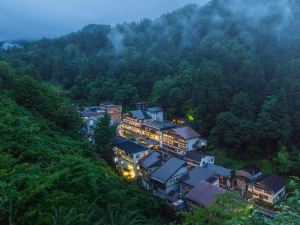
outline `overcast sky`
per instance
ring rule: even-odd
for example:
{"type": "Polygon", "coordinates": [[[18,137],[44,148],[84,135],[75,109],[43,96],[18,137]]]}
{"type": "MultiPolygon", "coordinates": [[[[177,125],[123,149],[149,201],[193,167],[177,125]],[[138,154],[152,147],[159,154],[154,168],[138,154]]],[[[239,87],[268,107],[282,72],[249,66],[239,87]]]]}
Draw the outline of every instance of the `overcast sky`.
{"type": "Polygon", "coordinates": [[[88,24],[113,24],[129,21],[139,20],[143,18],[149,18],[153,19],[158,17],[165,12],[169,12],[190,3],[201,3],[207,0],[0,0],[0,40],[25,39],[35,39],[43,37],[56,37],[71,32],[76,31],[88,24]]]}

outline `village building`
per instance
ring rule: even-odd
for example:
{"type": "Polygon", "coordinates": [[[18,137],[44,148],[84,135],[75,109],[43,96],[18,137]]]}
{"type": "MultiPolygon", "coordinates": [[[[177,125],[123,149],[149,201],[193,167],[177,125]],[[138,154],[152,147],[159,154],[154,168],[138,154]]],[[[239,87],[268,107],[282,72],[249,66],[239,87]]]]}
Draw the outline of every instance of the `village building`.
{"type": "Polygon", "coordinates": [[[159,107],[148,108],[144,109],[142,108],[128,112],[128,113],[124,114],[122,123],[119,129],[119,135],[127,137],[136,139],[142,143],[146,144],[149,148],[156,149],[160,147],[162,139],[162,132],[166,130],[174,128],[176,126],[172,123],[164,120],[163,114],[163,110],[159,107]]]}
{"type": "Polygon", "coordinates": [[[158,168],[163,164],[164,160],[163,160],[161,155],[157,152],[153,151],[150,153],[145,157],[143,158],[139,161],[140,174],[142,186],[147,190],[152,190],[153,184],[152,186],[151,178],[151,174],[158,168]]]}
{"type": "Polygon", "coordinates": [[[233,172],[233,170],[220,166],[214,164],[208,163],[207,165],[206,163],[206,168],[214,173],[219,179],[219,186],[225,188],[225,189],[229,189],[231,187],[231,183],[233,172]]]}
{"type": "Polygon", "coordinates": [[[116,105],[110,102],[106,102],[108,103],[102,103],[100,104],[100,108],[102,108],[109,116],[111,120],[111,123],[114,125],[120,124],[122,120],[122,109],[123,111],[122,105],[116,105]]]}
{"type": "Polygon", "coordinates": [[[241,190],[243,195],[247,193],[252,186],[257,178],[262,174],[260,169],[255,165],[248,165],[234,172],[233,187],[233,188],[241,190]]]}
{"type": "Polygon", "coordinates": [[[176,128],[164,131],[163,134],[162,143],[161,147],[165,150],[179,155],[186,155],[187,151],[189,151],[194,150],[198,148],[202,145],[206,145],[204,141],[198,133],[191,128],[187,126],[184,127],[176,128]]]}
{"type": "Polygon", "coordinates": [[[93,107],[87,107],[81,112],[80,113],[82,119],[84,123],[84,135],[90,137],[94,135],[94,131],[97,121],[105,115],[106,111],[101,107],[95,106],[91,106],[93,107]]]}
{"type": "Polygon", "coordinates": [[[217,202],[219,197],[225,194],[226,190],[220,187],[214,185],[206,181],[200,181],[192,190],[187,193],[184,197],[185,202],[188,209],[191,210],[195,207],[208,207],[217,202]]]}
{"type": "Polygon", "coordinates": [[[203,167],[207,165],[208,164],[214,164],[214,156],[213,156],[209,154],[203,153],[197,150],[193,150],[191,151],[187,151],[185,155],[184,156],[184,160],[187,161],[188,165],[191,167],[203,167]]]}
{"type": "Polygon", "coordinates": [[[172,158],[168,159],[165,163],[153,172],[151,176],[151,180],[153,187],[153,194],[161,198],[166,199],[171,202],[178,200],[179,192],[179,181],[181,177],[187,173],[187,171],[186,162],[182,160],[172,157],[172,158]]]}
{"type": "Polygon", "coordinates": [[[127,140],[127,141],[120,142],[113,145],[113,149],[114,155],[113,160],[117,168],[118,169],[122,172],[124,176],[130,179],[136,178],[139,174],[139,166],[138,162],[143,158],[148,155],[149,150],[148,148],[141,145],[135,143],[131,141],[127,140]]]}
{"type": "Polygon", "coordinates": [[[255,198],[267,203],[273,204],[285,195],[285,180],[281,177],[276,174],[270,174],[268,175],[262,175],[257,178],[252,188],[250,189],[253,196],[255,198]]]}
{"type": "Polygon", "coordinates": [[[180,196],[182,196],[186,194],[194,188],[199,182],[204,180],[205,181],[211,182],[214,185],[219,186],[219,184],[218,180],[215,176],[215,174],[214,172],[202,167],[195,167],[186,174],[180,178],[180,196]]]}

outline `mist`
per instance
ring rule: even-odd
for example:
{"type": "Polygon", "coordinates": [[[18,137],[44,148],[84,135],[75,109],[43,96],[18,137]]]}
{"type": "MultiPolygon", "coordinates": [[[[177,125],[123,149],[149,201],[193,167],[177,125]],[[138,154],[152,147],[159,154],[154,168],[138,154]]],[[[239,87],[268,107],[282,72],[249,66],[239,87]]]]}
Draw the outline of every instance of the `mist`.
{"type": "Polygon", "coordinates": [[[0,40],[31,39],[36,39],[44,37],[53,38],[72,32],[79,30],[84,26],[88,24],[106,24],[113,25],[118,23],[138,21],[144,18],[155,19],[164,13],[172,11],[187,4],[192,3],[201,4],[207,0],[116,0],[31,0],[1,0],[0,15],[0,40]]]}

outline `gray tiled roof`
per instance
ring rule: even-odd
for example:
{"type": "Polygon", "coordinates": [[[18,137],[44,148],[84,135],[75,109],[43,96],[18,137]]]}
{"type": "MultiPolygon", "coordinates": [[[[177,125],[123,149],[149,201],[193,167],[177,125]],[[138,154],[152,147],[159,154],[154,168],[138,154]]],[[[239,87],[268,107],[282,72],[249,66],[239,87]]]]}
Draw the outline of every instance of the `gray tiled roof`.
{"type": "Polygon", "coordinates": [[[192,187],[195,187],[199,182],[203,180],[207,180],[210,177],[214,175],[214,172],[207,169],[208,168],[199,167],[195,167],[180,179],[180,183],[181,182],[188,185],[192,187]]]}
{"type": "Polygon", "coordinates": [[[268,174],[270,175],[265,175],[259,176],[256,180],[255,184],[258,185],[262,186],[267,189],[272,191],[275,193],[276,193],[285,186],[285,180],[281,177],[276,174],[268,174]]]}
{"type": "Polygon", "coordinates": [[[125,141],[120,143],[116,143],[114,146],[123,150],[128,153],[133,154],[140,152],[146,151],[149,149],[145,147],[141,145],[140,145],[128,140],[129,141],[125,141]]]}
{"type": "Polygon", "coordinates": [[[183,127],[182,127],[174,129],[173,130],[175,133],[185,139],[190,139],[200,137],[200,134],[196,132],[196,131],[191,128],[187,126],[183,127]]]}
{"type": "Polygon", "coordinates": [[[208,164],[207,163],[206,168],[214,172],[219,175],[226,177],[229,177],[232,170],[231,170],[227,168],[212,164],[208,164]]]}
{"type": "Polygon", "coordinates": [[[218,197],[218,195],[222,195],[226,193],[226,190],[222,188],[215,186],[205,181],[201,181],[189,192],[185,195],[185,197],[198,205],[202,206],[207,207],[213,204],[217,201],[218,197]]]}
{"type": "Polygon", "coordinates": [[[135,117],[141,120],[147,119],[151,119],[151,116],[150,116],[144,111],[140,109],[138,110],[130,111],[131,114],[135,117]]]}
{"type": "Polygon", "coordinates": [[[202,158],[206,156],[211,156],[210,154],[206,154],[198,151],[196,150],[192,150],[194,151],[187,151],[185,157],[185,158],[193,160],[199,162],[201,162],[202,158]]]}
{"type": "Polygon", "coordinates": [[[152,166],[157,163],[161,161],[160,156],[161,156],[158,152],[152,151],[149,155],[140,160],[140,162],[139,162],[141,166],[142,167],[146,169],[150,168],[152,166]]]}
{"type": "Polygon", "coordinates": [[[173,157],[168,160],[160,167],[152,173],[151,178],[161,182],[164,183],[168,181],[178,170],[186,164],[186,162],[182,160],[175,158],[174,159],[173,157]]]}

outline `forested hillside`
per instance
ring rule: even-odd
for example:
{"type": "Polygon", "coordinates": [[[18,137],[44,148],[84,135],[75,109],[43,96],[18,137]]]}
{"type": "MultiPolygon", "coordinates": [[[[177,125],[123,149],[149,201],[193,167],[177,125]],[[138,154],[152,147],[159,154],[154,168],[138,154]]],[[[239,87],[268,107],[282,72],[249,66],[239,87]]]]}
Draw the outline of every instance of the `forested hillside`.
{"type": "Polygon", "coordinates": [[[208,137],[211,146],[222,149],[236,157],[247,158],[263,157],[276,161],[281,170],[284,165],[283,173],[299,174],[300,116],[300,2],[296,0],[272,0],[268,1],[254,0],[239,1],[235,0],[212,0],[205,6],[190,5],[154,20],[143,20],[139,22],[121,24],[114,27],[103,25],[88,25],[80,31],[53,40],[45,39],[25,44],[23,49],[10,49],[1,53],[1,59],[9,61],[19,74],[32,74],[36,79],[60,85],[66,90],[73,101],[79,104],[95,104],[108,99],[132,108],[134,102],[142,100],[161,106],[166,110],[169,117],[188,117],[195,128],[208,137]]]}
{"type": "Polygon", "coordinates": [[[92,146],[82,139],[77,138],[77,134],[80,123],[79,116],[63,99],[57,90],[43,85],[29,76],[17,76],[7,63],[0,62],[0,224],[20,225],[33,224],[39,225],[56,224],[74,225],[119,224],[142,224],[162,224],[160,211],[163,206],[149,194],[139,190],[123,180],[113,172],[111,168],[98,155],[92,146]]]}

